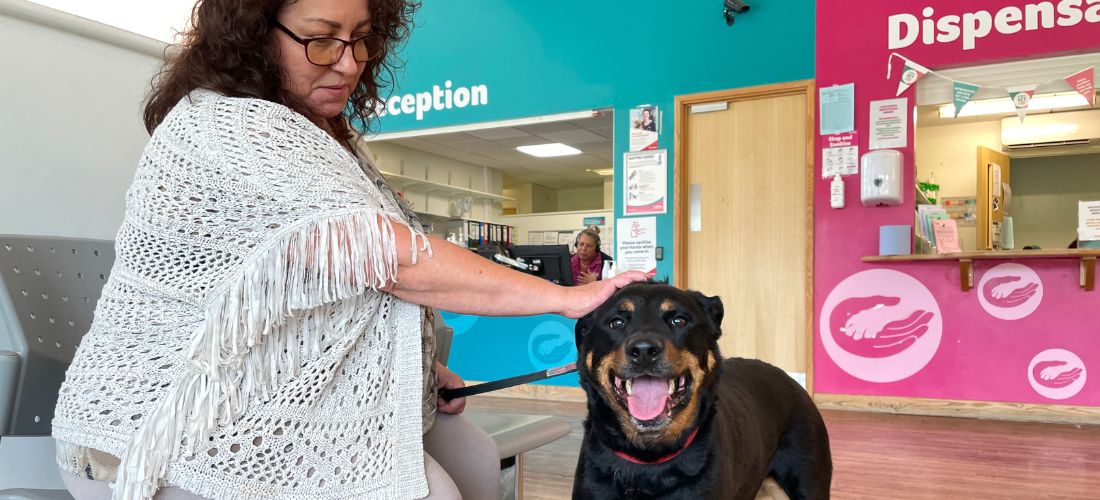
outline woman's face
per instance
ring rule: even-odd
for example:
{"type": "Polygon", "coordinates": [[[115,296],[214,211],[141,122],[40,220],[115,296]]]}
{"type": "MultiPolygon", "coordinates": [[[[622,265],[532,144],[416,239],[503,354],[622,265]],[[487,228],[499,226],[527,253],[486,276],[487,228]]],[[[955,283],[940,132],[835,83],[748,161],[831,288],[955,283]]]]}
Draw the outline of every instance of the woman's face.
{"type": "Polygon", "coordinates": [[[642,114],[643,120],[647,122],[651,120],[651,114],[649,110],[643,110],[642,114]]]}
{"type": "MultiPolygon", "coordinates": [[[[276,27],[272,32],[279,51],[278,65],[284,74],[284,89],[301,101],[311,119],[337,117],[342,111],[367,64],[355,61],[350,46],[346,46],[340,59],[330,66],[316,66],[307,59],[304,46],[276,27]]],[[[345,40],[351,40],[370,32],[370,15],[367,1],[329,0],[299,0],[285,4],[278,16],[278,21],[303,40],[320,37],[333,37],[345,40]]]]}
{"type": "Polygon", "coordinates": [[[595,256],[596,250],[596,242],[594,237],[583,233],[579,238],[576,245],[577,253],[583,260],[588,260],[595,256]]]}

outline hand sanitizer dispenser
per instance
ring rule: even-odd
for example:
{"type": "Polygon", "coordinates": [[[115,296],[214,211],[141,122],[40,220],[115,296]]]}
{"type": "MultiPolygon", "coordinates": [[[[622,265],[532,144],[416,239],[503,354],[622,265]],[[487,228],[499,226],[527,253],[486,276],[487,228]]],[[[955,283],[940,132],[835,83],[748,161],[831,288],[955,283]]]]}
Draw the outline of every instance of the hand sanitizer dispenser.
{"type": "Polygon", "coordinates": [[[864,154],[861,158],[861,198],[862,204],[869,207],[886,205],[895,206],[902,204],[902,154],[895,150],[876,150],[864,154]]]}

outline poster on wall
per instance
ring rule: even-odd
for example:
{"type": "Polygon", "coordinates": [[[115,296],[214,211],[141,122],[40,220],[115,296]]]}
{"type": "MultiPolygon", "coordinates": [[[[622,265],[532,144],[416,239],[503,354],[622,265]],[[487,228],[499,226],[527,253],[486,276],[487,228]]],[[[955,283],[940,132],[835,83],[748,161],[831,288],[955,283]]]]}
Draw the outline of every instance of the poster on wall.
{"type": "Polygon", "coordinates": [[[625,199],[624,210],[625,215],[662,214],[666,213],[667,207],[667,150],[657,150],[653,151],[624,153],[624,195],[625,199]]]}
{"type": "Polygon", "coordinates": [[[841,85],[835,85],[819,89],[820,135],[831,135],[854,131],[854,83],[841,85]]]}
{"type": "Polygon", "coordinates": [[[1079,241],[1095,241],[1100,240],[1100,201],[1079,201],[1079,216],[1078,237],[1079,241]]]}
{"type": "Polygon", "coordinates": [[[907,146],[908,123],[908,109],[907,98],[899,98],[883,100],[871,101],[870,112],[871,134],[869,145],[869,150],[903,148],[907,146]]]}
{"type": "Polygon", "coordinates": [[[616,243],[617,255],[616,266],[619,272],[634,270],[642,271],[651,276],[656,275],[656,217],[639,217],[637,218],[621,218],[616,221],[616,243]]]}
{"type": "Polygon", "coordinates": [[[822,153],[822,178],[831,178],[836,175],[853,175],[858,173],[858,133],[854,132],[823,136],[824,147],[822,153]]]}
{"type": "Polygon", "coordinates": [[[659,117],[659,109],[655,106],[644,105],[633,108],[629,111],[630,127],[630,152],[639,151],[654,150],[658,148],[659,117]]]}

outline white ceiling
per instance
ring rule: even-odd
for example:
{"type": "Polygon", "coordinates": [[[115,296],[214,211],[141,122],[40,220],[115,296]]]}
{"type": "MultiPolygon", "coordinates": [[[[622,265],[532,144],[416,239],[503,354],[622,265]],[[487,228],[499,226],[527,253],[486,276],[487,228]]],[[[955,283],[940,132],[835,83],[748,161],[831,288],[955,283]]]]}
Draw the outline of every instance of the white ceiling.
{"type": "Polygon", "coordinates": [[[604,178],[586,170],[609,168],[613,166],[613,113],[610,109],[594,112],[594,117],[562,121],[538,123],[527,125],[476,130],[387,140],[387,142],[475,165],[489,167],[503,172],[505,188],[527,183],[538,184],[557,189],[601,186],[604,178]],[[537,158],[515,150],[517,146],[551,143],[555,141],[581,150],[583,154],[549,158],[537,158]]]}

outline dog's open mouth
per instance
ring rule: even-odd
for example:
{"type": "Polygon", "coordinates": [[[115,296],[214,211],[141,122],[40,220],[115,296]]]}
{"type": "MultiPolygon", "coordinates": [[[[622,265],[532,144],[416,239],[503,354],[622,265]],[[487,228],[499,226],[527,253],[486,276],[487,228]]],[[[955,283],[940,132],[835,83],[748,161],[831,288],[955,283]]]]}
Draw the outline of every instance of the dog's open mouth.
{"type": "Polygon", "coordinates": [[[624,379],[612,374],[612,384],[616,396],[635,420],[639,427],[661,427],[670,421],[675,410],[685,402],[691,380],[686,376],[663,378],[651,376],[638,376],[631,379],[624,379]]]}

